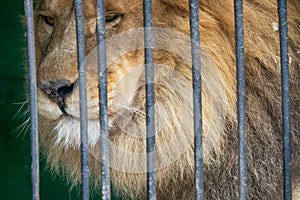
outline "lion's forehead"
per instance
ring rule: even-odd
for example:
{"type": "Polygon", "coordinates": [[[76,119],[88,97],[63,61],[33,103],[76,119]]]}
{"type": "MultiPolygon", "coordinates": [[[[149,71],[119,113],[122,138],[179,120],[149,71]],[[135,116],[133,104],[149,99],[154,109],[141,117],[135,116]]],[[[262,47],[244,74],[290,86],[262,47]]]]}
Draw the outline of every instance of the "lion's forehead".
{"type": "MultiPolygon", "coordinates": [[[[73,12],[74,10],[74,0],[40,0],[39,3],[40,7],[38,9],[51,11],[55,13],[59,16],[59,15],[66,14],[65,12],[73,12]]],[[[105,3],[106,11],[113,12],[118,12],[122,13],[125,12],[125,9],[128,10],[139,7],[141,8],[142,2],[135,0],[120,0],[116,1],[110,0],[106,0],[105,3]]],[[[86,0],[82,2],[83,4],[83,12],[86,18],[96,17],[96,0],[86,0]]]]}

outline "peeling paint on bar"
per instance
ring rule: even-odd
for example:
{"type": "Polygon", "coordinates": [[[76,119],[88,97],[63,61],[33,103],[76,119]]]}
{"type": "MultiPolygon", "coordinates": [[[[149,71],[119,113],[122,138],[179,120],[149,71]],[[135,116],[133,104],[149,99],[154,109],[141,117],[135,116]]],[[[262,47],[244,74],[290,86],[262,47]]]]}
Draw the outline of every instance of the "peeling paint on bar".
{"type": "Polygon", "coordinates": [[[32,0],[25,0],[24,5],[26,20],[26,27],[27,31],[26,33],[27,45],[28,63],[29,71],[28,69],[29,74],[29,78],[30,100],[30,108],[31,140],[31,157],[32,161],[31,166],[31,171],[32,193],[32,200],[40,200],[40,193],[39,186],[40,182],[39,173],[39,161],[38,128],[37,105],[37,93],[36,68],[35,47],[34,24],[33,5],[32,0]]]}
{"type": "Polygon", "coordinates": [[[154,112],[155,114],[154,107],[154,63],[153,52],[152,29],[152,0],[143,0],[144,18],[144,34],[145,56],[145,67],[146,89],[146,141],[147,163],[147,200],[156,200],[156,183],[155,160],[155,117],[154,112]]]}
{"type": "Polygon", "coordinates": [[[107,81],[106,58],[106,42],[105,19],[105,0],[97,0],[97,29],[98,51],[98,71],[99,93],[99,99],[100,121],[100,125],[101,129],[100,133],[101,137],[100,142],[101,140],[101,176],[102,198],[104,200],[110,200],[111,196],[110,189],[110,156],[109,143],[108,120],[108,114],[107,91],[107,81]]]}
{"type": "Polygon", "coordinates": [[[286,0],[278,0],[279,25],[280,37],[280,47],[281,67],[282,101],[282,110],[283,132],[283,167],[284,199],[287,200],[291,200],[292,198],[291,163],[291,131],[290,122],[291,124],[290,117],[290,88],[289,67],[288,44],[288,35],[287,8],[287,4],[286,0]]]}
{"type": "Polygon", "coordinates": [[[84,22],[82,10],[82,0],[75,0],[76,27],[77,34],[78,68],[79,87],[80,101],[80,121],[81,143],[81,170],[82,176],[81,174],[82,182],[82,200],[89,200],[89,163],[88,140],[88,126],[87,105],[86,82],[85,56],[84,29],[84,22]]]}
{"type": "Polygon", "coordinates": [[[199,6],[198,0],[189,0],[190,18],[190,30],[192,57],[193,86],[194,96],[193,94],[194,120],[194,148],[195,170],[196,199],[199,200],[204,200],[204,195],[203,172],[203,156],[202,133],[202,108],[201,85],[201,70],[200,47],[200,41],[199,18],[199,6]]]}
{"type": "Polygon", "coordinates": [[[245,86],[245,77],[244,54],[244,34],[243,11],[243,0],[234,0],[235,22],[235,26],[236,48],[236,53],[237,87],[237,111],[238,127],[239,149],[239,200],[245,200],[248,198],[247,187],[247,144],[246,121],[246,109],[245,86]]]}

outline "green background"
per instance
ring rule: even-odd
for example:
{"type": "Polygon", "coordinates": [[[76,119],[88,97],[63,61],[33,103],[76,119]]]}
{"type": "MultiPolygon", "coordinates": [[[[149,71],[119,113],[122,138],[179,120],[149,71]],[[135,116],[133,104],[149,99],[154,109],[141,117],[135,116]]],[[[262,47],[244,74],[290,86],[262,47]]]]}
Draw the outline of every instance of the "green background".
{"type": "MultiPolygon", "coordinates": [[[[23,129],[18,129],[21,125],[29,117],[23,114],[26,109],[21,109],[20,114],[16,114],[21,107],[20,103],[26,101],[25,92],[25,79],[26,75],[24,67],[24,49],[25,45],[24,32],[21,21],[21,17],[24,13],[22,0],[1,1],[0,14],[1,18],[0,45],[0,100],[0,172],[0,200],[27,200],[31,199],[30,159],[30,134],[27,126],[23,129]]],[[[80,199],[80,193],[75,189],[70,192],[69,188],[64,179],[51,174],[46,168],[45,163],[41,162],[40,170],[41,172],[40,177],[41,181],[40,190],[40,194],[41,200],[66,200],[71,199],[73,200],[80,199]]],[[[100,199],[95,195],[91,195],[91,199],[100,199]]]]}
{"type": "MultiPolygon", "coordinates": [[[[23,63],[25,42],[23,28],[21,22],[21,17],[24,13],[22,0],[1,1],[0,13],[1,19],[0,44],[0,87],[0,139],[0,200],[27,200],[31,199],[30,159],[30,134],[28,130],[29,126],[25,126],[25,129],[18,129],[21,125],[28,117],[23,115],[26,109],[22,109],[19,115],[17,112],[21,107],[20,103],[26,101],[25,94],[25,72],[23,63]]],[[[70,192],[63,179],[50,174],[46,169],[44,163],[41,161],[41,179],[40,192],[41,199],[47,200],[60,199],[78,199],[78,192],[74,191],[70,192]]]]}

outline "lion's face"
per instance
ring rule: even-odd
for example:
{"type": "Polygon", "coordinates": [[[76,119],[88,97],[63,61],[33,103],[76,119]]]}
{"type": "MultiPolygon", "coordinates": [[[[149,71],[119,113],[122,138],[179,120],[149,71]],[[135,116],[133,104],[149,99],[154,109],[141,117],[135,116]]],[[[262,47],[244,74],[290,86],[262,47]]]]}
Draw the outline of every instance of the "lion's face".
{"type": "MultiPolygon", "coordinates": [[[[41,2],[37,11],[37,38],[39,56],[38,79],[40,112],[47,118],[55,120],[62,116],[64,113],[79,119],[78,73],[76,37],[76,28],[74,10],[72,1],[61,1],[49,0],[41,2]]],[[[89,119],[98,119],[98,114],[97,109],[98,105],[97,72],[97,52],[96,25],[96,14],[94,1],[85,1],[84,7],[85,21],[86,52],[87,74],[87,87],[89,103],[89,119]]],[[[113,93],[120,82],[124,75],[134,68],[143,63],[141,51],[134,51],[128,52],[124,55],[112,58],[117,55],[116,51],[120,51],[125,42],[112,45],[116,45],[108,48],[108,62],[110,62],[107,70],[108,76],[109,105],[117,94],[122,99],[122,94],[113,93]]],[[[112,4],[108,1],[106,14],[107,30],[107,38],[109,39],[115,34],[134,28],[140,23],[142,19],[129,17],[130,15],[137,16],[131,12],[140,12],[139,6],[131,6],[125,1],[120,1],[112,4]]],[[[125,91],[133,91],[140,74],[135,74],[135,76],[129,77],[126,81],[126,85],[119,85],[121,93],[125,91]]],[[[130,40],[135,42],[134,46],[138,49],[142,45],[141,40],[130,40]]],[[[110,106],[109,114],[111,115],[119,108],[113,108],[110,106]]],[[[130,95],[126,95],[125,101],[131,102],[130,95]]]]}
{"type": "MultiPolygon", "coordinates": [[[[46,0],[40,1],[36,10],[37,58],[38,67],[37,71],[38,83],[38,104],[39,112],[46,120],[54,123],[53,128],[57,134],[57,142],[62,142],[67,145],[79,145],[79,120],[80,116],[79,99],[79,90],[75,17],[73,1],[69,0],[63,1],[46,0]]],[[[109,122],[111,126],[119,116],[124,115],[123,111],[140,112],[140,118],[144,121],[144,112],[143,105],[145,100],[143,92],[144,84],[144,54],[142,1],[126,1],[106,1],[107,63],[108,105],[109,122]]],[[[167,10],[172,6],[180,8],[183,12],[188,13],[186,8],[168,1],[153,1],[153,12],[153,30],[155,50],[155,63],[161,66],[156,66],[156,80],[158,87],[163,91],[167,88],[173,87],[176,91],[171,98],[167,97],[171,102],[168,106],[173,106],[172,101],[179,98],[175,93],[190,93],[189,103],[185,105],[187,110],[191,110],[192,90],[191,86],[190,43],[187,30],[189,19],[175,13],[168,13],[167,10]],[[167,79],[166,83],[162,83],[161,79],[167,79]],[[171,75],[171,71],[177,75],[171,75]],[[164,78],[162,74],[167,74],[164,78]]],[[[86,68],[89,130],[89,143],[95,145],[99,138],[99,103],[96,26],[96,6],[94,0],[84,1],[83,7],[85,30],[86,68]]],[[[216,114],[217,109],[226,109],[226,97],[221,78],[221,73],[207,55],[203,53],[202,60],[209,66],[203,74],[209,76],[213,75],[217,78],[207,79],[206,85],[207,105],[215,104],[216,108],[212,108],[208,106],[204,109],[208,119],[213,117],[213,111],[217,117],[213,120],[219,124],[223,114],[216,114]]],[[[211,127],[209,119],[205,128],[211,127]]],[[[144,135],[140,129],[138,135],[144,135]]],[[[164,104],[165,99],[159,101],[164,104]]],[[[182,115],[183,110],[177,114],[182,115]]],[[[164,109],[170,109],[163,105],[164,109]]],[[[191,116],[189,112],[187,119],[191,116]]],[[[167,95],[162,92],[162,96],[167,95]]],[[[160,108],[157,112],[162,112],[160,108]]]]}
{"type": "MultiPolygon", "coordinates": [[[[78,71],[76,37],[76,26],[73,1],[69,0],[64,1],[49,0],[45,1],[41,1],[36,12],[37,53],[38,69],[38,103],[39,113],[48,120],[58,122],[61,130],[76,129],[73,124],[77,124],[80,116],[79,109],[79,94],[78,71]]],[[[139,68],[143,62],[143,49],[142,37],[139,39],[133,38],[133,35],[128,34],[114,43],[110,42],[113,35],[141,26],[142,22],[142,18],[137,14],[142,12],[140,3],[130,1],[118,1],[118,3],[111,1],[107,1],[106,8],[106,23],[108,43],[107,53],[108,63],[107,73],[108,75],[108,103],[110,120],[122,108],[129,107],[142,72],[139,68]],[[126,52],[122,52],[123,46],[130,42],[132,48],[126,52]]],[[[91,124],[91,131],[94,126],[98,126],[99,112],[98,105],[98,77],[97,54],[96,21],[95,1],[84,1],[85,30],[86,66],[88,108],[88,117],[91,124]]]]}

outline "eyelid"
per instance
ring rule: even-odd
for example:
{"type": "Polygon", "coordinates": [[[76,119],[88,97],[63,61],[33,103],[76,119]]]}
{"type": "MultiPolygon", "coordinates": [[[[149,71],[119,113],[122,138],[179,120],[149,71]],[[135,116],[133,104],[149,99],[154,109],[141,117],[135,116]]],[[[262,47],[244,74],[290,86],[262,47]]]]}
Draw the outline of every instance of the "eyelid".
{"type": "Polygon", "coordinates": [[[112,27],[117,25],[122,19],[122,16],[124,15],[117,13],[106,13],[105,17],[106,19],[106,24],[112,27]]]}
{"type": "Polygon", "coordinates": [[[45,23],[49,26],[53,27],[55,24],[55,17],[54,19],[53,15],[49,14],[49,13],[44,11],[40,11],[39,14],[42,18],[42,19],[44,22],[45,23]]]}
{"type": "Polygon", "coordinates": [[[39,11],[39,14],[43,16],[47,16],[52,17],[52,16],[49,12],[45,11],[39,11]]]}

